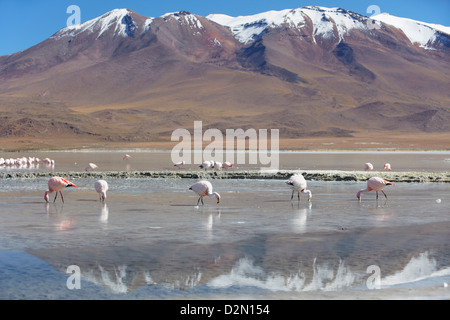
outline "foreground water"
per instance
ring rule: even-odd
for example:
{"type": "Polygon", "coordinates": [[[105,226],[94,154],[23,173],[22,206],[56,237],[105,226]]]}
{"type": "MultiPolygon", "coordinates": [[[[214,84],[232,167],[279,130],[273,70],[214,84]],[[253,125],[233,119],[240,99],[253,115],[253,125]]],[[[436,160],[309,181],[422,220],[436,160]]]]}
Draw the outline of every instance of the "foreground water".
{"type": "MultiPolygon", "coordinates": [[[[0,299],[9,299],[300,299],[409,298],[450,299],[450,204],[450,185],[437,183],[399,183],[386,189],[389,200],[382,198],[376,201],[374,193],[364,194],[361,203],[356,198],[356,192],[365,186],[359,182],[331,182],[309,181],[308,187],[314,195],[310,204],[304,197],[290,201],[291,192],[282,181],[266,180],[213,180],[215,190],[222,195],[222,201],[218,206],[212,198],[205,199],[205,206],[196,207],[197,197],[187,187],[196,180],[184,179],[111,179],[106,203],[102,203],[93,189],[94,179],[85,178],[74,181],[79,187],[64,190],[65,203],[58,197],[55,203],[46,204],[43,199],[48,179],[41,178],[3,179],[0,186],[0,299]],[[80,289],[72,287],[80,278],[80,289]],[[73,273],[73,265],[80,273],[73,273]]],[[[441,169],[446,170],[446,160],[442,160],[441,169]]],[[[70,166],[66,161],[61,166],[70,166]]]]}

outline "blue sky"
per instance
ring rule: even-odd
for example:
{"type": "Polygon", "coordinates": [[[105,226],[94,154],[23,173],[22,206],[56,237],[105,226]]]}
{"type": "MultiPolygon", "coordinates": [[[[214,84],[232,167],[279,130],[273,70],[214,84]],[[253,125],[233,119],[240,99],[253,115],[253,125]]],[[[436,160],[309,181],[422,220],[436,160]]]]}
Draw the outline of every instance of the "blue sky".
{"type": "Polygon", "coordinates": [[[398,16],[426,22],[450,26],[450,0],[323,0],[254,0],[250,1],[240,0],[165,0],[159,1],[149,0],[22,0],[0,0],[1,25],[0,30],[0,55],[5,55],[24,50],[44,40],[66,26],[66,22],[70,15],[66,9],[71,5],[77,5],[81,12],[81,23],[99,16],[115,8],[129,8],[145,16],[157,17],[169,12],[184,10],[203,16],[213,13],[221,13],[233,16],[249,15],[271,10],[277,10],[297,8],[312,5],[328,7],[339,7],[369,16],[372,14],[367,12],[367,8],[372,5],[378,6],[381,12],[385,12],[398,16]]]}

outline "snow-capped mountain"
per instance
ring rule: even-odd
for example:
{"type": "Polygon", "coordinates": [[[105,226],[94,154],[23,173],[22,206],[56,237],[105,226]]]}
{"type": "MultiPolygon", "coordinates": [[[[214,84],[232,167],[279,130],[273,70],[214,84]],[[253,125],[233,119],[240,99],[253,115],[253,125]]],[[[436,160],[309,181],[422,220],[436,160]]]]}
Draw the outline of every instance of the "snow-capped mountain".
{"type": "MultiPolygon", "coordinates": [[[[155,21],[155,17],[144,17],[129,9],[115,9],[99,17],[78,25],[72,25],[62,29],[50,38],[58,39],[64,37],[73,37],[86,32],[91,33],[96,33],[98,39],[107,31],[112,31],[112,36],[133,37],[136,35],[141,35],[149,30],[152,22],[155,21]]],[[[202,29],[203,27],[197,16],[186,12],[174,12],[172,13],[167,13],[158,18],[165,20],[173,19],[179,22],[181,25],[186,24],[192,29],[202,29]]]]}
{"type": "Polygon", "coordinates": [[[133,37],[137,28],[129,10],[125,9],[115,9],[99,17],[86,22],[85,23],[72,25],[62,29],[50,38],[58,39],[62,37],[74,37],[84,32],[88,32],[90,33],[97,32],[97,38],[101,37],[105,32],[111,29],[113,32],[113,36],[119,35],[133,37]]]}
{"type": "Polygon", "coordinates": [[[299,30],[312,25],[312,36],[314,41],[318,37],[343,39],[348,34],[350,30],[357,28],[362,29],[368,29],[367,24],[368,18],[346,10],[338,8],[331,9],[320,7],[306,7],[299,9],[290,9],[279,11],[271,11],[255,15],[249,16],[232,17],[219,14],[212,14],[207,16],[207,18],[225,26],[229,27],[237,39],[243,43],[247,44],[257,39],[271,28],[279,28],[285,26],[299,30]]]}
{"type": "Polygon", "coordinates": [[[63,28],[48,39],[26,50],[0,58],[0,101],[4,107],[0,129],[1,135],[36,136],[36,128],[49,127],[41,135],[50,134],[52,130],[89,139],[135,141],[170,138],[170,133],[181,126],[191,128],[194,120],[203,120],[205,125],[221,129],[242,127],[265,128],[278,128],[282,137],[325,136],[350,136],[372,130],[419,132],[450,132],[450,98],[448,90],[450,82],[450,38],[447,27],[437,26],[383,14],[369,18],[341,8],[305,7],[238,17],[215,14],[204,17],[185,11],[168,13],[159,17],[146,17],[128,9],[117,9],[84,23],[63,28]],[[20,114],[11,110],[22,109],[20,114]]]}
{"type": "Polygon", "coordinates": [[[341,8],[335,8],[315,7],[311,6],[297,9],[290,9],[279,11],[271,11],[249,16],[245,16],[233,17],[221,14],[212,14],[207,16],[207,18],[229,28],[240,42],[247,44],[256,40],[270,29],[285,27],[301,30],[310,27],[313,41],[318,37],[327,38],[333,38],[339,41],[343,41],[349,34],[351,30],[357,30],[369,32],[375,29],[382,29],[382,24],[375,22],[381,22],[399,29],[404,33],[413,44],[417,43],[424,48],[431,48],[437,37],[437,33],[444,33],[450,36],[450,27],[428,24],[414,20],[396,17],[385,13],[370,18],[341,8]]]}

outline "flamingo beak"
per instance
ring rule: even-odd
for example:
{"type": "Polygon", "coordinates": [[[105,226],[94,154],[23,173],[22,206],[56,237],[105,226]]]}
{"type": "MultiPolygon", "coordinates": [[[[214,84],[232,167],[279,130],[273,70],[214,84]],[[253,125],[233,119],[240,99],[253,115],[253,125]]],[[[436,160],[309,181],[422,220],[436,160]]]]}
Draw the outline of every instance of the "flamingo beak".
{"type": "Polygon", "coordinates": [[[220,203],[220,199],[221,198],[217,199],[217,203],[219,204],[220,203]]]}
{"type": "Polygon", "coordinates": [[[361,201],[361,197],[358,197],[358,200],[361,201]]]}
{"type": "Polygon", "coordinates": [[[308,202],[311,202],[311,198],[308,198],[308,202]]]}
{"type": "Polygon", "coordinates": [[[76,187],[77,189],[77,186],[75,184],[71,183],[72,184],[68,184],[67,187],[76,187]]]}

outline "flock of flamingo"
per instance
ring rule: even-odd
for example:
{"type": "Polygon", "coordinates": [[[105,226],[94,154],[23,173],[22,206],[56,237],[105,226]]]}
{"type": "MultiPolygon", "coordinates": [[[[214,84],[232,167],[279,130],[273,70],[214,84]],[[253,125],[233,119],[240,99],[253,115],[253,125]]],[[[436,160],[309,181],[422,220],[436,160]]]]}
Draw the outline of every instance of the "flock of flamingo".
{"type": "MultiPolygon", "coordinates": [[[[55,202],[59,192],[63,203],[65,201],[61,191],[68,187],[77,187],[74,183],[63,177],[56,176],[49,179],[48,184],[48,189],[45,193],[44,198],[46,202],[49,202],[49,194],[55,192],[55,196],[53,202],[55,202]]],[[[285,181],[286,185],[292,190],[291,201],[293,200],[294,194],[297,191],[297,197],[300,202],[300,193],[305,193],[308,197],[308,202],[310,202],[312,197],[312,192],[307,189],[307,182],[302,174],[295,174],[285,181]]],[[[216,198],[218,204],[222,198],[219,193],[213,191],[213,187],[210,181],[202,180],[193,184],[188,188],[199,196],[197,203],[197,207],[200,202],[204,205],[203,198],[207,196],[216,198]]],[[[366,188],[359,190],[356,195],[358,200],[361,200],[361,194],[375,191],[377,200],[379,196],[378,192],[382,192],[386,199],[389,199],[383,189],[387,186],[391,185],[395,186],[395,184],[379,177],[371,177],[367,182],[366,188]]],[[[98,194],[101,201],[106,201],[107,193],[109,186],[105,180],[97,180],[94,184],[94,189],[98,194]]],[[[212,161],[205,161],[199,167],[203,169],[214,168],[218,170],[227,169],[234,166],[228,162],[223,163],[212,161]]],[[[98,166],[90,162],[85,170],[88,171],[96,169],[98,166]]],[[[365,171],[373,170],[373,165],[370,163],[365,163],[365,171]]],[[[173,165],[180,168],[184,166],[186,162],[182,161],[173,165]]],[[[391,171],[391,165],[388,163],[384,165],[384,169],[391,171]]],[[[128,155],[124,155],[124,161],[132,157],[128,155]]]]}
{"type": "Polygon", "coordinates": [[[37,157],[30,157],[32,156],[27,157],[23,156],[24,157],[10,158],[6,158],[0,157],[0,167],[5,167],[26,168],[37,167],[42,163],[48,167],[54,167],[55,163],[54,159],[47,158],[41,159],[37,157]]]}

